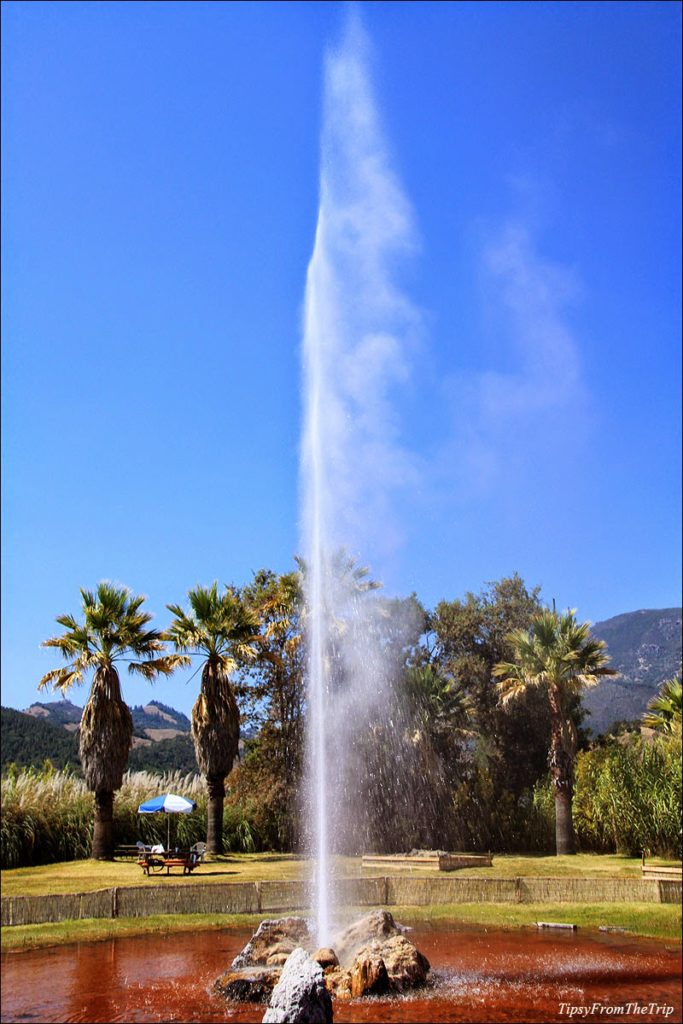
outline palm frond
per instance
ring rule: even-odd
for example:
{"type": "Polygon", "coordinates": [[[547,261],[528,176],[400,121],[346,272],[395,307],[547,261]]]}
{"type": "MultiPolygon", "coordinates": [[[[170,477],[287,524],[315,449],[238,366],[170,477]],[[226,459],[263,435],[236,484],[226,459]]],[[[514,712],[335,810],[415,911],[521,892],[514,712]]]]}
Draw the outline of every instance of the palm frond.
{"type": "Polygon", "coordinates": [[[682,683],[680,677],[675,677],[664,682],[656,695],[649,700],[646,711],[642,719],[645,726],[661,732],[671,732],[681,724],[683,699],[682,692],[682,683]]]}
{"type": "Polygon", "coordinates": [[[181,654],[169,654],[157,659],[153,659],[141,662],[131,662],[128,667],[129,674],[137,674],[150,681],[154,680],[160,675],[169,676],[179,668],[187,667],[191,665],[191,660],[188,656],[181,654]]]}

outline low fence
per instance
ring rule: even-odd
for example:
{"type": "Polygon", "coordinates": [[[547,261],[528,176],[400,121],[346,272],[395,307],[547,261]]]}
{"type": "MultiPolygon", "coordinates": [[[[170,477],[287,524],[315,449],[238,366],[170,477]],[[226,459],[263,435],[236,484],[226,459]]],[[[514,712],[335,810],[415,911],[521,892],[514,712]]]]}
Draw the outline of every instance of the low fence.
{"type": "MultiPolygon", "coordinates": [[[[303,881],[263,881],[251,883],[191,883],[110,888],[87,893],[44,896],[7,896],[1,900],[1,926],[36,924],[86,918],[144,917],[154,915],[201,913],[224,914],[265,914],[305,909],[311,905],[310,884],[303,881]]],[[[335,898],[339,903],[355,906],[401,906],[458,903],[598,903],[621,902],[676,903],[681,902],[682,884],[678,881],[632,878],[540,878],[486,879],[445,877],[423,878],[381,877],[340,879],[335,882],[335,898]]]]}

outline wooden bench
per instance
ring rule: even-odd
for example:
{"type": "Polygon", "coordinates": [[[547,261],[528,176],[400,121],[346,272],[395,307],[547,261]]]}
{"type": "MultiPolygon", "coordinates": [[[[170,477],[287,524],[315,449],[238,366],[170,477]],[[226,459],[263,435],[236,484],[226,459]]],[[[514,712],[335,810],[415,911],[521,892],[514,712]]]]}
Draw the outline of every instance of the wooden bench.
{"type": "Polygon", "coordinates": [[[362,867],[425,868],[429,868],[441,871],[451,871],[468,867],[492,867],[491,855],[461,854],[439,854],[435,853],[422,855],[362,855],[362,867]]]}
{"type": "Polygon", "coordinates": [[[164,858],[163,862],[167,875],[169,874],[172,867],[183,867],[183,874],[190,874],[197,865],[195,860],[189,854],[186,858],[181,856],[164,858]]]}
{"type": "Polygon", "coordinates": [[[662,880],[683,881],[683,869],[675,867],[644,865],[641,867],[642,877],[658,880],[662,880]]]}
{"type": "Polygon", "coordinates": [[[643,878],[649,878],[655,880],[683,881],[683,867],[661,866],[646,864],[646,852],[643,850],[641,862],[641,874],[643,878]]]}
{"type": "Polygon", "coordinates": [[[123,844],[116,847],[114,853],[114,858],[129,859],[137,859],[139,855],[139,849],[136,844],[128,845],[123,844]]]}

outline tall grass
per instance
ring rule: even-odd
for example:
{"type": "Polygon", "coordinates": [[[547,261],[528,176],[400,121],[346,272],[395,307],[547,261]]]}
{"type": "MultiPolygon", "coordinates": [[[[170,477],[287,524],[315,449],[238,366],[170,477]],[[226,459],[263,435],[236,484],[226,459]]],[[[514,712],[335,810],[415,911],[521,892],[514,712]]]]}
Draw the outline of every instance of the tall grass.
{"type": "MultiPolygon", "coordinates": [[[[662,857],[681,857],[681,738],[673,734],[647,742],[637,737],[627,745],[614,741],[579,754],[576,764],[574,822],[581,851],[639,855],[642,849],[662,857]]],[[[0,822],[0,860],[3,868],[46,864],[89,857],[91,848],[94,810],[92,796],[81,779],[47,766],[42,770],[12,770],[2,781],[2,804],[0,822]]],[[[459,827],[458,848],[552,853],[554,846],[554,800],[551,780],[547,776],[519,797],[493,800],[482,774],[471,783],[458,788],[454,795],[454,818],[459,827]]],[[[190,815],[172,815],[170,822],[171,844],[187,847],[206,838],[207,800],[204,780],[197,774],[128,772],[114,802],[114,831],[116,844],[166,843],[168,819],[164,814],[138,815],[139,803],[165,792],[173,792],[195,800],[198,809],[190,815]]],[[[249,852],[284,848],[263,819],[264,802],[255,794],[244,796],[230,789],[225,802],[223,825],[224,850],[249,852]]]]}
{"type": "Polygon", "coordinates": [[[40,771],[30,768],[3,778],[1,790],[2,804],[0,823],[0,858],[3,868],[47,863],[88,857],[92,842],[94,803],[93,795],[86,790],[84,783],[67,772],[40,771]]]}
{"type": "Polygon", "coordinates": [[[681,857],[681,735],[661,736],[649,741],[639,737],[626,744],[613,740],[601,747],[579,754],[576,765],[576,791],[574,803],[574,821],[581,849],[626,853],[636,857],[643,850],[664,857],[681,857]]]}
{"type": "MultiPolygon", "coordinates": [[[[93,829],[94,799],[81,780],[66,771],[29,769],[9,773],[1,782],[2,805],[0,820],[0,862],[3,868],[36,865],[90,857],[93,829]]],[[[186,848],[206,839],[207,799],[204,781],[199,775],[174,772],[158,775],[145,772],[128,772],[114,800],[114,835],[117,844],[132,844],[139,840],[149,844],[166,843],[169,820],[165,814],[138,814],[139,804],[162,793],[172,792],[196,801],[197,808],[191,815],[177,814],[170,817],[171,844],[186,848]]],[[[256,849],[255,834],[240,808],[226,806],[224,825],[224,849],[249,851],[256,849]]]]}

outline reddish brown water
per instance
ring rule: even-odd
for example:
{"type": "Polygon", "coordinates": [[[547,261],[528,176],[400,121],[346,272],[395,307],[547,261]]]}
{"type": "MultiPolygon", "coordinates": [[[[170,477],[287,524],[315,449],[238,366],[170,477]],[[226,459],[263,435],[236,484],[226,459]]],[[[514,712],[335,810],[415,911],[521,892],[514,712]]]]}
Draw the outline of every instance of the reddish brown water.
{"type": "MultiPolygon", "coordinates": [[[[681,1022],[681,947],[623,936],[577,933],[430,928],[421,925],[409,936],[431,961],[435,985],[408,997],[335,1003],[335,1022],[407,1022],[565,1022],[608,1020],[681,1022]]],[[[117,939],[105,942],[57,947],[38,951],[2,954],[2,1018],[4,1022],[196,1022],[261,1022],[265,1006],[229,1005],[210,991],[212,983],[251,936],[246,930],[219,930],[192,934],[117,939]]]]}

